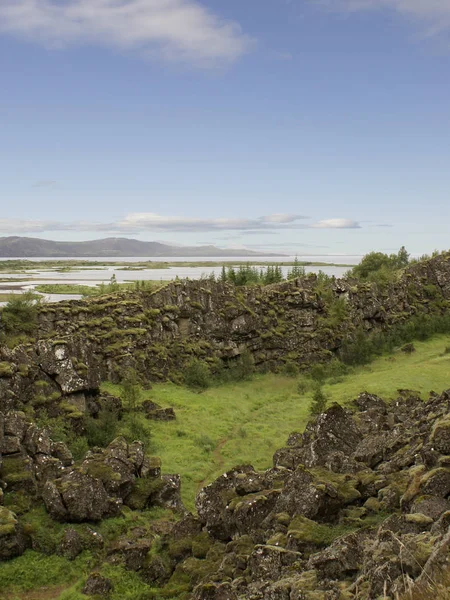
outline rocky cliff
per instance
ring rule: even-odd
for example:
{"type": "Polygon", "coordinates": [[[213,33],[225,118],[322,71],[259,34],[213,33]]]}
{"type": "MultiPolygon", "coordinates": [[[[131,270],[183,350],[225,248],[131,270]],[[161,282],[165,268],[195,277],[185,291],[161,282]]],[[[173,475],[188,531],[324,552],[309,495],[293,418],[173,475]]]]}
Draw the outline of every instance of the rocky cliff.
{"type": "Polygon", "coordinates": [[[39,313],[39,323],[34,342],[12,349],[0,346],[0,408],[23,408],[24,403],[49,401],[70,396],[70,404],[82,407],[86,396],[96,391],[101,380],[119,381],[128,369],[133,368],[147,380],[177,379],[184,366],[194,357],[208,362],[213,370],[220,365],[230,365],[245,349],[252,353],[257,366],[269,368],[292,361],[301,367],[330,359],[357,330],[368,332],[384,330],[413,316],[441,313],[448,309],[450,298],[450,253],[412,266],[405,271],[396,283],[384,288],[349,280],[323,280],[313,275],[273,286],[241,288],[203,280],[174,282],[153,293],[143,292],[121,293],[83,301],[75,301],[43,306],[39,313]]]}

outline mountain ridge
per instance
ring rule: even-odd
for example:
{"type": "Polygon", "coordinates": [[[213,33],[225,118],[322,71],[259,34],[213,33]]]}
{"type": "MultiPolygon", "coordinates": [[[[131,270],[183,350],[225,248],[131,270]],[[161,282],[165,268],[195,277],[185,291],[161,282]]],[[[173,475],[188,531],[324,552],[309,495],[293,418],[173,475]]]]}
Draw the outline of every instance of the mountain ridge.
{"type": "Polygon", "coordinates": [[[279,254],[270,254],[238,249],[223,249],[212,245],[204,246],[178,246],[157,242],[146,242],[128,238],[106,238],[98,240],[76,242],[48,240],[37,238],[14,236],[0,238],[0,258],[16,258],[41,257],[46,258],[53,257],[57,258],[72,257],[76,258],[95,257],[221,257],[283,256],[279,254]]]}

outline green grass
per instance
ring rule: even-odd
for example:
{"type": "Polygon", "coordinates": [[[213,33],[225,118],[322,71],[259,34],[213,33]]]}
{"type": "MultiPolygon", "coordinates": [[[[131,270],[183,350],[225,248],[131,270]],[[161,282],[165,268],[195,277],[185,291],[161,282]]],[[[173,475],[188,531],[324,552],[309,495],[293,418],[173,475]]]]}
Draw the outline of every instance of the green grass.
{"type": "Polygon", "coordinates": [[[23,555],[13,560],[0,563],[0,572],[1,590],[8,593],[7,599],[24,598],[27,591],[33,591],[41,588],[54,587],[68,585],[79,579],[81,574],[89,572],[88,567],[91,555],[85,552],[72,562],[62,557],[55,555],[48,556],[28,549],[23,555]]]}
{"type": "MultiPolygon", "coordinates": [[[[259,470],[271,467],[273,453],[285,443],[290,432],[303,430],[309,419],[309,408],[312,398],[311,385],[306,393],[298,394],[299,379],[269,374],[256,376],[252,380],[213,387],[200,394],[170,383],[155,385],[152,390],[143,392],[143,399],[149,398],[165,407],[174,407],[177,417],[176,421],[166,423],[141,421],[150,434],[152,452],[161,457],[164,472],[180,473],[182,477],[182,492],[184,501],[190,509],[198,489],[235,465],[249,463],[259,470]]],[[[447,336],[439,336],[429,341],[415,343],[417,351],[410,356],[400,352],[379,358],[368,366],[355,368],[336,383],[323,385],[329,400],[345,404],[356,398],[360,392],[367,391],[388,399],[396,399],[398,389],[413,389],[421,393],[425,399],[430,390],[440,392],[450,387],[450,355],[444,352],[450,341],[447,336]]],[[[105,383],[105,389],[118,395],[119,387],[105,383]]]]}

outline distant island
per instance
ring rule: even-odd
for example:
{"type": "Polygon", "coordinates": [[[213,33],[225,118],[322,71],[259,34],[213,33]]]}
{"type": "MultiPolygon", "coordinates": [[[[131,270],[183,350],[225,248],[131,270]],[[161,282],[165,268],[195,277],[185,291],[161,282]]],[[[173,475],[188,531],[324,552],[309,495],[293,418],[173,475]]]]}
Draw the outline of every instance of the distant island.
{"type": "Polygon", "coordinates": [[[240,249],[223,249],[211,245],[190,247],[191,246],[177,246],[156,242],[146,242],[125,238],[109,238],[91,241],[75,242],[64,242],[17,236],[0,238],[0,258],[17,258],[52,257],[56,258],[67,257],[155,257],[250,257],[261,256],[265,257],[284,256],[280,254],[269,254],[240,249]]]}

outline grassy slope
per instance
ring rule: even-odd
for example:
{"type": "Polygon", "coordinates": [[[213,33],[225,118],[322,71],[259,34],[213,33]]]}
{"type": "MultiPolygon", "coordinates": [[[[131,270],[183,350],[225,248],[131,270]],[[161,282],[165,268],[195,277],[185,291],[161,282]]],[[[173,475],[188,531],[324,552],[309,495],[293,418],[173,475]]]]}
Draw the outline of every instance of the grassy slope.
{"type": "MultiPolygon", "coordinates": [[[[153,422],[147,424],[152,436],[152,451],[162,458],[164,472],[181,473],[183,485],[183,499],[188,507],[192,508],[195,494],[202,485],[210,482],[226,470],[238,464],[249,463],[260,469],[270,468],[274,451],[284,445],[290,432],[303,429],[308,421],[311,392],[301,395],[297,392],[298,380],[277,375],[264,375],[245,382],[214,387],[201,394],[170,384],[155,385],[153,389],[144,393],[144,398],[149,398],[164,406],[173,406],[177,415],[177,421],[165,423],[153,422]]],[[[450,387],[450,354],[443,353],[450,341],[445,335],[415,345],[418,350],[411,356],[400,352],[377,360],[367,367],[358,368],[337,383],[323,387],[332,402],[348,403],[364,390],[387,398],[396,398],[398,389],[405,388],[420,391],[425,399],[431,389],[439,392],[450,387]]],[[[111,391],[117,393],[118,387],[105,385],[111,391]]]]}

